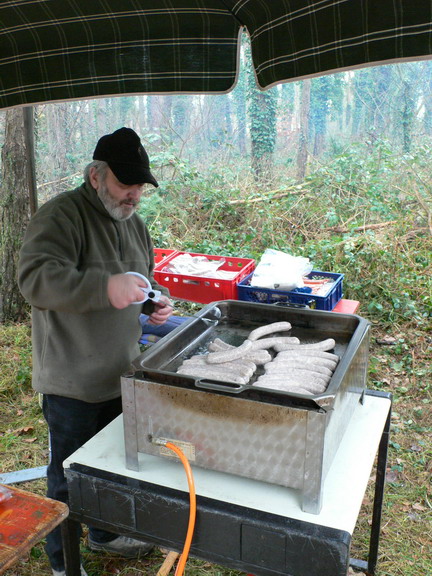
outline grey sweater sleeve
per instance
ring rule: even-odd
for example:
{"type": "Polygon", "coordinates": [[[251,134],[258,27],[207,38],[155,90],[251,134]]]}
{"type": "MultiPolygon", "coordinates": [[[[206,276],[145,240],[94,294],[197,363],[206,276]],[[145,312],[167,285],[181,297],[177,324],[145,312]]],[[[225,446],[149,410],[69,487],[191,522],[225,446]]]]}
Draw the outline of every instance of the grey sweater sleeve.
{"type": "Polygon", "coordinates": [[[48,309],[67,312],[82,313],[92,310],[99,310],[110,306],[107,293],[107,286],[110,273],[106,270],[89,266],[80,270],[80,254],[82,246],[82,233],[78,220],[73,222],[64,211],[43,206],[32,219],[28,227],[20,253],[18,269],[18,283],[23,295],[31,305],[41,309],[48,309]]]}

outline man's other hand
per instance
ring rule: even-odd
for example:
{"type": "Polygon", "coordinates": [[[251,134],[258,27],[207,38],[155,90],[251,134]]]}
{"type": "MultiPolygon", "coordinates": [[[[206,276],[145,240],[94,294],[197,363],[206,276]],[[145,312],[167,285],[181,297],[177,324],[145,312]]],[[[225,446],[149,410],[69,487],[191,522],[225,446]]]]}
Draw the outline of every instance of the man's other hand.
{"type": "Polygon", "coordinates": [[[164,324],[173,313],[173,308],[171,302],[167,296],[161,295],[158,302],[154,302],[155,310],[149,315],[148,322],[154,325],[160,325],[164,324]]]}

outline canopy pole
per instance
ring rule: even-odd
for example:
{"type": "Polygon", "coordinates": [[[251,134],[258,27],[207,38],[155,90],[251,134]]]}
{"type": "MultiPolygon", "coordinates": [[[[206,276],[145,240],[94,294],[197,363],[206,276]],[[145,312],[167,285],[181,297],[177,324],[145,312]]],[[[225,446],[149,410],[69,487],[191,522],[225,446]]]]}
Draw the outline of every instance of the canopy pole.
{"type": "Polygon", "coordinates": [[[23,109],[24,131],[26,153],[27,165],[27,179],[29,192],[30,208],[31,216],[36,212],[38,206],[35,161],[34,132],[34,121],[33,106],[25,106],[23,109]]]}

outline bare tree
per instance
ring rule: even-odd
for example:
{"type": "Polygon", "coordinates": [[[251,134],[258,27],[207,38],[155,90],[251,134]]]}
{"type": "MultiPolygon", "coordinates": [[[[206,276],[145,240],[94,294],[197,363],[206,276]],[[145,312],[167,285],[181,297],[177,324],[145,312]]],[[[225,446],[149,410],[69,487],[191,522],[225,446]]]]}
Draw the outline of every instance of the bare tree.
{"type": "Polygon", "coordinates": [[[2,151],[2,183],[0,190],[0,321],[18,321],[25,318],[27,306],[17,286],[17,272],[18,256],[22,241],[31,214],[29,184],[31,168],[31,162],[27,153],[28,147],[24,122],[24,109],[11,109],[6,112],[5,139],[2,151]]]}
{"type": "Polygon", "coordinates": [[[297,157],[297,180],[302,181],[306,174],[306,168],[308,155],[307,144],[308,146],[309,123],[310,102],[311,86],[311,79],[307,79],[303,81],[302,86],[300,108],[300,127],[298,148],[297,157]]]}

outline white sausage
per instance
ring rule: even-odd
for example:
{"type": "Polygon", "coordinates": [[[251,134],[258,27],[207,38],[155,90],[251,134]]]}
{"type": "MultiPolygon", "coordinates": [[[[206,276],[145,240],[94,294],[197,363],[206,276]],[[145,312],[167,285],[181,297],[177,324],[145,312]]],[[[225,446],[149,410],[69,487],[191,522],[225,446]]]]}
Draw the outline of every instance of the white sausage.
{"type": "Polygon", "coordinates": [[[331,376],[325,375],[321,373],[309,370],[295,369],[281,369],[277,368],[270,371],[266,371],[265,375],[279,376],[280,378],[295,379],[303,383],[304,384],[312,380],[321,382],[323,385],[327,385],[330,382],[331,376]]]}
{"type": "Polygon", "coordinates": [[[301,344],[297,346],[290,344],[282,344],[274,346],[275,350],[279,351],[288,350],[292,350],[294,349],[300,352],[304,350],[313,350],[326,351],[334,349],[336,344],[333,338],[329,338],[319,342],[307,344],[301,344]]]}
{"type": "MultiPolygon", "coordinates": [[[[248,360],[252,362],[257,365],[262,365],[272,360],[272,356],[270,354],[267,350],[257,350],[250,352],[246,353],[243,359],[248,360]]],[[[229,344],[218,338],[217,338],[208,345],[208,350],[211,352],[226,350],[236,348],[229,344]]]]}
{"type": "Polygon", "coordinates": [[[263,365],[271,361],[272,357],[270,353],[266,350],[257,350],[246,354],[245,359],[247,359],[253,362],[257,365],[263,365]]]}
{"type": "Polygon", "coordinates": [[[261,376],[256,380],[255,384],[260,384],[260,382],[274,382],[279,383],[286,386],[300,386],[306,388],[313,386],[318,388],[322,391],[326,388],[326,384],[322,380],[315,377],[304,378],[302,375],[295,375],[288,377],[283,375],[277,374],[266,374],[261,376]]]}
{"type": "MultiPolygon", "coordinates": [[[[234,361],[223,363],[222,362],[221,367],[234,368],[246,368],[255,371],[257,366],[252,362],[248,360],[244,359],[240,359],[234,361]]],[[[202,355],[196,355],[189,358],[183,361],[182,365],[204,365],[208,366],[207,357],[208,355],[204,354],[202,355]]]]}
{"type": "Polygon", "coordinates": [[[246,384],[250,380],[238,375],[233,373],[232,371],[212,370],[207,367],[195,366],[188,366],[186,367],[180,367],[177,371],[177,373],[182,374],[199,377],[204,377],[208,379],[222,381],[230,382],[238,384],[246,384]]]}
{"type": "Polygon", "coordinates": [[[184,361],[181,367],[194,369],[194,367],[201,367],[206,369],[208,374],[217,369],[233,373],[249,380],[256,371],[256,365],[251,362],[246,362],[242,360],[219,364],[211,366],[207,363],[205,356],[195,356],[184,361]]]}
{"type": "Polygon", "coordinates": [[[250,340],[246,339],[239,347],[231,349],[216,352],[212,352],[207,355],[207,362],[211,364],[216,364],[233,361],[238,359],[243,358],[246,353],[251,350],[252,344],[250,340]]]}
{"type": "Polygon", "coordinates": [[[339,361],[339,356],[335,354],[329,352],[311,349],[305,349],[302,344],[300,348],[294,347],[291,349],[282,351],[277,355],[285,357],[294,356],[310,357],[326,359],[338,363],[339,361]]]}
{"type": "Polygon", "coordinates": [[[212,342],[209,343],[208,348],[209,351],[217,351],[231,349],[235,347],[219,338],[215,338],[212,342]]]}
{"type": "Polygon", "coordinates": [[[255,341],[264,336],[272,333],[289,331],[292,327],[290,323],[285,321],[275,322],[267,325],[261,326],[251,331],[248,337],[248,340],[255,341]]]}
{"type": "Polygon", "coordinates": [[[252,343],[252,349],[253,351],[257,350],[273,348],[276,350],[279,345],[283,346],[285,345],[293,347],[300,345],[300,340],[295,337],[271,337],[269,338],[263,338],[252,343]]]}
{"type": "Polygon", "coordinates": [[[278,371],[281,372],[290,373],[291,369],[297,370],[296,369],[315,372],[322,374],[331,378],[333,371],[317,362],[315,363],[305,363],[300,360],[302,359],[288,361],[284,360],[280,360],[276,357],[273,361],[265,365],[265,370],[270,373],[278,371]]]}
{"type": "Polygon", "coordinates": [[[289,356],[280,356],[284,352],[280,352],[273,360],[272,362],[290,364],[295,365],[300,364],[306,368],[317,366],[324,367],[329,370],[333,373],[337,365],[336,361],[320,358],[316,358],[313,356],[293,355],[289,356]]]}

